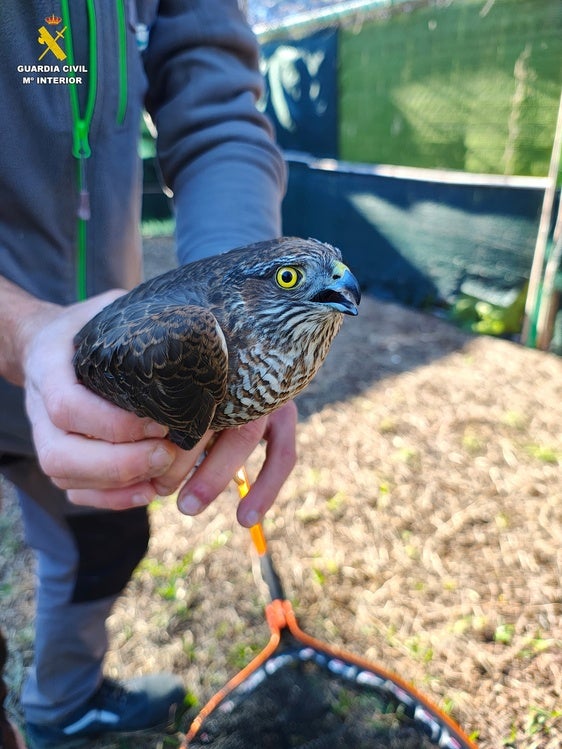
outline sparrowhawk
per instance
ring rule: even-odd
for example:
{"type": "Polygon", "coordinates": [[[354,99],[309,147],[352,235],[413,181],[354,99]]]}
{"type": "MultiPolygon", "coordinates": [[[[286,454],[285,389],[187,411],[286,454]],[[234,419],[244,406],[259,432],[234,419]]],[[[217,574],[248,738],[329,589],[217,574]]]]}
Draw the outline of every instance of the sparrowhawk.
{"type": "Polygon", "coordinates": [[[74,366],[78,379],[97,394],[140,416],[147,416],[169,428],[169,439],[184,449],[191,449],[209,428],[217,430],[236,426],[271,412],[302,390],[320,367],[343,320],[343,314],[356,315],[361,293],[356,278],[342,261],[339,249],[318,241],[282,236],[188,264],[144,282],[106,307],[82,328],[75,338],[74,366]]]}

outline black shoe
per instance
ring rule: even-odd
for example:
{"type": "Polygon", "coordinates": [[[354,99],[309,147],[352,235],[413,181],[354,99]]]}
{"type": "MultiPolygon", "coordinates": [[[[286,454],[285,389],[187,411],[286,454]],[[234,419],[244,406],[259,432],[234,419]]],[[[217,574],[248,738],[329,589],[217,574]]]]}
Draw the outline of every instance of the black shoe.
{"type": "Polygon", "coordinates": [[[100,687],[84,706],[70,715],[63,725],[43,725],[28,723],[26,729],[29,749],[70,749],[81,746],[100,735],[118,732],[134,732],[161,727],[163,729],[174,719],[176,710],[182,706],[186,694],[179,678],[168,674],[159,674],[137,678],[121,683],[115,682],[109,679],[104,679],[100,687]]]}

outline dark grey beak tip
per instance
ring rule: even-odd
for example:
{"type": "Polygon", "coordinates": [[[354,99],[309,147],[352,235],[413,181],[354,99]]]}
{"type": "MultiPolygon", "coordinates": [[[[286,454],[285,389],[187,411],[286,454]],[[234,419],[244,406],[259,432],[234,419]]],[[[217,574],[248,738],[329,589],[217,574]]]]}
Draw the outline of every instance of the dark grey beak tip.
{"type": "Polygon", "coordinates": [[[358,282],[354,275],[350,271],[346,274],[345,281],[346,281],[345,286],[341,291],[342,296],[347,300],[346,308],[344,312],[351,315],[356,316],[358,315],[358,306],[360,305],[361,297],[361,290],[358,282]]]}

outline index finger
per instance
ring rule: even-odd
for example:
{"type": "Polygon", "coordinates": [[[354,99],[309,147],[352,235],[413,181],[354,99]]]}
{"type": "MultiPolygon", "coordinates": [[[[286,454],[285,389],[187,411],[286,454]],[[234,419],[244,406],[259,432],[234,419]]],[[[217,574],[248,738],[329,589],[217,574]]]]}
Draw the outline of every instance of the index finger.
{"type": "Polygon", "coordinates": [[[248,492],[241,500],[238,506],[237,515],[238,522],[243,526],[250,527],[261,521],[266,513],[274,503],[280,491],[295,465],[296,459],[295,436],[297,413],[294,403],[289,402],[269,417],[268,426],[264,435],[266,442],[266,457],[258,475],[255,479],[248,492]]]}
{"type": "Polygon", "coordinates": [[[185,514],[198,514],[206,508],[231,481],[236,472],[254,450],[263,437],[266,441],[266,454],[264,462],[251,490],[238,506],[237,515],[238,521],[244,526],[249,527],[259,522],[274,502],[284,482],[294,466],[296,459],[295,441],[296,419],[296,406],[290,401],[272,414],[237,428],[227,429],[220,433],[200,466],[184,485],[178,496],[178,508],[185,514]]]}

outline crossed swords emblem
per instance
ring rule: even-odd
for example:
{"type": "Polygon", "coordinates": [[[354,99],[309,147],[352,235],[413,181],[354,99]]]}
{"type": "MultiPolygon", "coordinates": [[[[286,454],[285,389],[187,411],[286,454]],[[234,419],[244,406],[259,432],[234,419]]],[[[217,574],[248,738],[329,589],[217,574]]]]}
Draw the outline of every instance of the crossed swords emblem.
{"type": "Polygon", "coordinates": [[[38,31],[39,31],[38,43],[47,46],[38,59],[41,61],[50,50],[58,60],[62,60],[66,59],[66,55],[58,43],[58,40],[64,38],[64,34],[66,30],[66,26],[61,30],[56,32],[56,36],[52,36],[45,26],[41,26],[38,31]]]}

